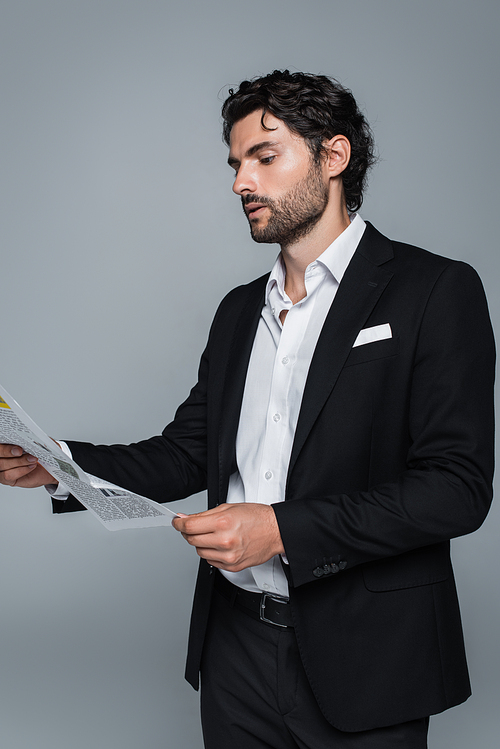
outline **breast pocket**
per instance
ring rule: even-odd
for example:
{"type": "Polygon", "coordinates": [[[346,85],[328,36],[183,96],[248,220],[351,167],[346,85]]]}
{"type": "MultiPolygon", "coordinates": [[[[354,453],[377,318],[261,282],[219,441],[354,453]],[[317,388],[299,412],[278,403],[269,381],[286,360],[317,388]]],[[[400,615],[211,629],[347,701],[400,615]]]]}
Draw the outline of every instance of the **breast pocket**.
{"type": "Polygon", "coordinates": [[[393,337],[391,338],[364,344],[353,348],[352,349],[345,363],[345,367],[397,355],[399,351],[399,337],[393,337]]]}

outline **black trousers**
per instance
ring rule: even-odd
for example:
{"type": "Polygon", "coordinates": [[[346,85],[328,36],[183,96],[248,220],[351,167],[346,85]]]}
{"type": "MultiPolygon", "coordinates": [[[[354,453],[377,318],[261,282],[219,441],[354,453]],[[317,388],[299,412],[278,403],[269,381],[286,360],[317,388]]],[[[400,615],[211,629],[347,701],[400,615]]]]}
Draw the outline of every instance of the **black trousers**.
{"type": "Polygon", "coordinates": [[[202,664],[201,716],[206,749],[427,749],[428,717],[391,727],[355,733],[342,732],[330,725],[319,709],[302,666],[293,629],[283,629],[253,619],[245,613],[234,607],[216,591],[214,597],[202,664]]]}

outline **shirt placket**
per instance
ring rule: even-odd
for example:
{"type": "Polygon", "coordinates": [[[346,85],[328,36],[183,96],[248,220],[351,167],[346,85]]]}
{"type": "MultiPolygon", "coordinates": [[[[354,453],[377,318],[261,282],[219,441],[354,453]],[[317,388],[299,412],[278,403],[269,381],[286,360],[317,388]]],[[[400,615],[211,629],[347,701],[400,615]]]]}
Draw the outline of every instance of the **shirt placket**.
{"type": "Polygon", "coordinates": [[[279,338],[274,362],[269,401],[266,416],[266,430],[259,475],[258,497],[261,502],[268,504],[283,500],[288,466],[288,461],[283,459],[283,445],[290,429],[290,419],[294,416],[290,412],[290,395],[294,372],[294,367],[310,316],[310,305],[304,303],[290,308],[279,338]]]}

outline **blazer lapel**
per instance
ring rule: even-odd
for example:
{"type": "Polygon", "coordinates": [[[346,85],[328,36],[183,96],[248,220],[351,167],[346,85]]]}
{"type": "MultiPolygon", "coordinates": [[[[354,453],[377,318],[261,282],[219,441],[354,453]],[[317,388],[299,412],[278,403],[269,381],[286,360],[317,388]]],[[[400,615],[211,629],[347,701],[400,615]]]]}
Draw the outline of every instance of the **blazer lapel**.
{"type": "Polygon", "coordinates": [[[257,281],[257,287],[249,290],[249,294],[236,322],[226,363],[221,401],[222,405],[219,426],[219,491],[220,501],[224,501],[226,496],[229,477],[236,468],[236,438],[247,371],[254,340],[262,309],[264,305],[264,291],[268,276],[257,281]]]}
{"type": "Polygon", "coordinates": [[[367,223],[367,227],[360,243],[344,275],[326,319],[312,359],[305,387],[289,465],[289,476],[311,429],[333,388],[358,334],[393,275],[391,271],[380,266],[394,256],[390,241],[378,232],[371,224],[367,223]]]}

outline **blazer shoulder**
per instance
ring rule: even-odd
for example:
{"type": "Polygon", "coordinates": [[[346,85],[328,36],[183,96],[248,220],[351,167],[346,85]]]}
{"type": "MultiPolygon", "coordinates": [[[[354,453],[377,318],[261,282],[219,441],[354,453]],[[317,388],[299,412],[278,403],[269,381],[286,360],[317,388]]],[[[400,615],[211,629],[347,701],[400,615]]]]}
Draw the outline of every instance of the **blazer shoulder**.
{"type": "Polygon", "coordinates": [[[395,266],[402,270],[408,275],[433,288],[448,288],[456,293],[462,293],[466,289],[481,296],[485,296],[484,287],[476,270],[466,262],[442,256],[415,246],[399,242],[393,242],[395,266]]]}
{"type": "Polygon", "coordinates": [[[406,264],[440,271],[450,266],[456,264],[466,264],[448,257],[436,253],[410,244],[395,240],[390,240],[393,247],[395,261],[406,264]]]}
{"type": "Polygon", "coordinates": [[[389,261],[396,269],[415,274],[422,279],[426,277],[435,278],[439,277],[444,271],[448,271],[449,275],[474,283],[480,278],[474,268],[466,262],[441,255],[411,244],[387,238],[368,222],[369,230],[366,235],[370,243],[373,239],[378,247],[382,247],[386,242],[386,248],[391,247],[392,253],[385,249],[386,262],[389,261]]]}

